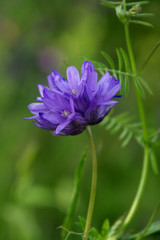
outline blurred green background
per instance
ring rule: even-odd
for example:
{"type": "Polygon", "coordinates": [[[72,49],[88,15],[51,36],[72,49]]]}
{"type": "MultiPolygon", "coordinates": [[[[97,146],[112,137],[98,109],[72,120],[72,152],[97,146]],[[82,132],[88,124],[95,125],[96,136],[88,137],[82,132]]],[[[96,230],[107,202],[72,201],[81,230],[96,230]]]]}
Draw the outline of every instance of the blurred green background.
{"type": "MultiPolygon", "coordinates": [[[[0,111],[0,125],[1,129],[0,142],[0,240],[56,240],[60,239],[60,231],[56,228],[62,224],[71,199],[75,171],[83,151],[88,142],[87,136],[85,132],[80,135],[72,137],[65,137],[53,136],[48,132],[35,127],[30,121],[24,121],[24,117],[31,115],[26,105],[34,101],[34,97],[38,97],[37,83],[47,85],[47,77],[53,68],[60,71],[65,77],[66,63],[80,67],[82,61],[81,57],[84,56],[92,60],[104,61],[99,52],[103,49],[116,59],[115,49],[119,47],[125,47],[123,27],[116,17],[113,10],[103,7],[98,0],[56,0],[52,1],[32,0],[1,0],[0,5],[0,111]]],[[[112,223],[129,209],[138,185],[141,170],[143,153],[141,148],[133,139],[126,149],[122,149],[117,135],[112,136],[99,125],[92,127],[98,155],[98,185],[95,209],[93,219],[93,225],[99,229],[106,218],[112,223]]],[[[156,15],[148,20],[154,25],[154,29],[133,25],[131,34],[138,68],[142,64],[150,50],[160,39],[160,1],[152,0],[150,4],[145,7],[145,12],[152,12],[156,15]]],[[[160,118],[159,104],[160,100],[160,75],[159,71],[160,57],[160,50],[159,48],[142,73],[154,92],[154,96],[147,94],[144,102],[148,126],[152,128],[159,128],[160,118]]],[[[160,198],[159,175],[157,176],[150,170],[143,198],[138,211],[130,227],[133,231],[144,226],[149,218],[160,198]]],[[[76,212],[75,223],[80,215],[85,217],[87,209],[90,190],[91,174],[91,157],[89,152],[88,155],[80,196],[76,212]]],[[[124,112],[129,112],[138,122],[138,114],[135,93],[131,82],[129,95],[120,99],[120,103],[114,111],[114,115],[124,112]]],[[[160,150],[156,148],[157,159],[160,159],[160,150]]]]}

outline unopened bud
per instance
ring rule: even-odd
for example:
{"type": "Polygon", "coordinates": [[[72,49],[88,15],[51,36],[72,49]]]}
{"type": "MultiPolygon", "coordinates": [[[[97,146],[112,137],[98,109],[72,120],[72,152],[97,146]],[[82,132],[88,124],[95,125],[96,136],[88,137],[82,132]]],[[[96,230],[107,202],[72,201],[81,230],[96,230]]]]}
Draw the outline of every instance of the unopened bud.
{"type": "Polygon", "coordinates": [[[129,8],[129,14],[130,16],[134,16],[138,13],[141,12],[142,9],[140,5],[138,4],[134,5],[130,10],[129,8]]]}
{"type": "Polygon", "coordinates": [[[119,6],[115,8],[116,12],[116,14],[119,19],[122,23],[126,23],[128,20],[128,16],[127,11],[125,11],[122,7],[122,5],[119,5],[119,6]]]}

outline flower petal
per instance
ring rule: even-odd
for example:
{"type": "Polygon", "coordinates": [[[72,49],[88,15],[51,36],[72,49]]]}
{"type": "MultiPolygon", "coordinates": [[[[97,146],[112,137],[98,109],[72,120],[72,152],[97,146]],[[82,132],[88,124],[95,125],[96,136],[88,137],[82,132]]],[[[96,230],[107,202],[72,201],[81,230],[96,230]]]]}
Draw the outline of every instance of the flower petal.
{"type": "Polygon", "coordinates": [[[62,122],[64,123],[59,124],[57,128],[56,129],[55,134],[58,135],[71,121],[73,121],[74,114],[72,114],[65,120],[67,121],[62,122]]]}
{"type": "Polygon", "coordinates": [[[40,112],[48,112],[48,110],[44,104],[42,103],[31,103],[28,107],[28,109],[32,112],[30,113],[36,114],[40,112]]]}
{"type": "Polygon", "coordinates": [[[74,94],[74,90],[75,91],[75,95],[79,95],[79,93],[81,90],[80,76],[78,70],[73,66],[71,66],[67,68],[67,77],[70,89],[74,94]]]}

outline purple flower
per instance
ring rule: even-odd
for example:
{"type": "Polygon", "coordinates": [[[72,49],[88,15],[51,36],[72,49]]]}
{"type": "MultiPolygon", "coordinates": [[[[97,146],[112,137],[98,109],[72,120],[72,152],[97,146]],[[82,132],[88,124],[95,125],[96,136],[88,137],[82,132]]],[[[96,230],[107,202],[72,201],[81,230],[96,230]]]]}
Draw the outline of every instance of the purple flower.
{"type": "Polygon", "coordinates": [[[99,81],[97,81],[97,74],[92,63],[85,61],[82,66],[81,71],[81,78],[78,71],[74,66],[67,67],[67,80],[62,77],[59,73],[54,70],[52,72],[48,77],[49,88],[42,85],[38,85],[40,97],[36,98],[37,103],[33,103],[28,106],[29,109],[34,116],[24,119],[33,119],[35,125],[41,128],[53,131],[52,133],[58,135],[75,135],[83,132],[87,125],[93,125],[98,123],[103,120],[103,119],[118,102],[111,99],[116,97],[116,93],[120,90],[121,86],[119,82],[107,72],[103,75],[99,81]]]}

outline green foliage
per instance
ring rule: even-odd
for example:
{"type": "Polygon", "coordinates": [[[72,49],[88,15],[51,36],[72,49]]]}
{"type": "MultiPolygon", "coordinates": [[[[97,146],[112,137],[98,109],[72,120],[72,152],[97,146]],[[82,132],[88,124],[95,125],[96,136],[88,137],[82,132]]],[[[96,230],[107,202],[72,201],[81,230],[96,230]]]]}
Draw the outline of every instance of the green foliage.
{"type": "Polygon", "coordinates": [[[103,224],[102,226],[101,235],[102,240],[106,240],[108,237],[109,232],[110,228],[110,224],[108,219],[106,219],[103,224]]]}
{"type": "Polygon", "coordinates": [[[123,226],[124,216],[121,217],[111,226],[108,236],[107,240],[116,240],[118,237],[122,227],[123,226]]]}
{"type": "MultiPolygon", "coordinates": [[[[158,233],[160,233],[160,221],[155,221],[157,222],[153,222],[143,237],[143,239],[147,239],[149,240],[152,235],[154,240],[154,235],[158,233]],[[150,238],[145,238],[148,237],[150,238]]],[[[135,234],[120,238],[122,239],[120,240],[125,240],[138,239],[138,238],[141,234],[141,232],[136,234],[135,234]]]]}
{"type": "Polygon", "coordinates": [[[114,117],[111,116],[111,114],[107,116],[101,124],[102,125],[104,125],[106,130],[109,131],[110,131],[111,134],[114,134],[118,132],[118,131],[122,131],[121,132],[119,136],[119,140],[123,141],[122,142],[122,147],[128,146],[127,145],[130,141],[132,137],[138,138],[137,137],[141,132],[141,123],[134,123],[132,122],[134,118],[129,116],[129,114],[127,113],[122,113],[124,114],[120,114],[114,117]]]}
{"type": "MultiPolygon", "coordinates": [[[[75,176],[75,183],[74,190],[71,203],[66,217],[64,221],[64,222],[63,226],[68,229],[71,229],[75,212],[76,207],[80,190],[80,187],[83,175],[85,162],[86,161],[86,157],[88,148],[87,147],[84,151],[84,152],[77,168],[77,170],[75,176]]],[[[62,231],[62,237],[64,238],[66,237],[66,233],[63,229],[62,231]]]]}
{"type": "Polygon", "coordinates": [[[153,27],[153,25],[147,22],[138,20],[129,20],[129,23],[132,23],[141,25],[151,27],[153,27]]]}
{"type": "Polygon", "coordinates": [[[116,68],[116,64],[112,58],[106,53],[105,52],[101,52],[104,57],[111,68],[110,70],[108,67],[108,71],[115,76],[116,79],[119,79],[122,86],[122,90],[121,91],[126,95],[128,93],[129,83],[129,76],[132,77],[134,77],[133,76],[130,71],[130,64],[129,59],[127,54],[123,48],[119,48],[121,49],[116,49],[118,64],[117,71],[116,68]]]}
{"type": "Polygon", "coordinates": [[[153,172],[157,175],[158,173],[158,168],[157,159],[155,154],[153,150],[151,148],[150,151],[150,156],[151,164],[153,172]]]}
{"type": "MultiPolygon", "coordinates": [[[[103,0],[101,1],[102,5],[103,5],[107,7],[114,8],[119,5],[123,4],[122,1],[113,1],[103,0]]],[[[144,5],[149,3],[149,1],[138,1],[136,2],[132,2],[126,3],[126,6],[131,6],[140,5],[144,5]]]]}
{"type": "MultiPolygon", "coordinates": [[[[118,139],[122,141],[122,147],[126,147],[129,143],[132,138],[136,138],[135,139],[143,148],[144,146],[144,138],[143,133],[142,124],[138,122],[137,123],[133,122],[134,118],[135,117],[130,117],[128,113],[123,113],[116,116],[115,117],[110,114],[102,121],[101,126],[105,126],[105,130],[109,131],[112,135],[120,131],[120,133],[118,139]]],[[[152,146],[160,144],[159,141],[159,130],[149,129],[148,130],[148,136],[149,140],[148,144],[150,147],[150,158],[152,169],[155,174],[158,174],[158,168],[157,159],[152,146]]]]}
{"type": "MultiPolygon", "coordinates": [[[[107,66],[103,63],[96,61],[92,61],[95,67],[99,72],[102,76],[105,72],[111,72],[109,73],[115,77],[115,78],[120,80],[121,86],[122,86],[120,91],[123,95],[127,95],[129,90],[129,80],[132,79],[138,91],[143,98],[145,97],[145,89],[149,92],[147,93],[153,94],[153,93],[149,85],[148,84],[141,76],[132,74],[131,69],[129,58],[127,53],[126,52],[123,48],[118,48],[120,49],[116,49],[118,65],[116,68],[116,63],[110,55],[103,51],[101,51],[101,53],[107,62],[107,66]]],[[[85,58],[82,59],[90,61],[89,59],[85,58]]]]}
{"type": "Polygon", "coordinates": [[[137,18],[141,18],[153,16],[153,14],[151,13],[140,13],[142,9],[141,10],[141,6],[149,3],[149,1],[141,1],[126,3],[126,7],[131,7],[126,10],[123,6],[123,1],[119,1],[115,2],[112,1],[102,0],[102,5],[103,5],[107,7],[115,9],[116,13],[117,16],[122,23],[130,23],[139,24],[144,26],[153,27],[153,25],[147,22],[139,20],[137,20],[137,18]],[[136,20],[134,19],[135,17],[136,19],[136,20]]]}
{"type": "Polygon", "coordinates": [[[115,71],[114,70],[115,68],[116,70],[115,64],[112,58],[105,52],[101,51],[101,53],[104,57],[110,66],[112,70],[113,69],[113,77],[114,75],[117,80],[117,75],[115,71]]]}

